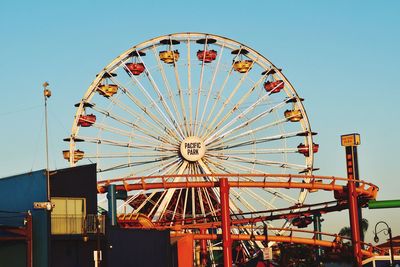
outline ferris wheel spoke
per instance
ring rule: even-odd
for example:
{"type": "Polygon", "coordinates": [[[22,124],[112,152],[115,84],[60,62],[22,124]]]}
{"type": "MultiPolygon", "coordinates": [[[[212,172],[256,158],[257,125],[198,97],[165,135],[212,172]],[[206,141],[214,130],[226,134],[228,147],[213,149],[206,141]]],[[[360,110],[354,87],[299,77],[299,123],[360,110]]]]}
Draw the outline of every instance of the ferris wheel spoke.
{"type": "Polygon", "coordinates": [[[191,48],[190,37],[188,37],[187,44],[187,62],[188,66],[187,67],[188,87],[188,100],[189,108],[188,106],[189,112],[189,123],[188,128],[189,128],[187,133],[189,137],[190,136],[193,135],[194,130],[193,129],[193,107],[192,109],[193,103],[193,90],[192,86],[191,69],[191,48]]]}
{"type": "MultiPolygon", "coordinates": [[[[205,122],[205,125],[209,125],[208,128],[211,129],[212,127],[213,126],[209,124],[209,122],[214,115],[214,111],[218,104],[220,104],[218,101],[220,100],[225,87],[233,71],[233,64],[232,64],[229,69],[226,77],[223,83],[219,89],[215,100],[213,103],[212,107],[207,118],[205,122]]],[[[235,61],[238,57],[239,53],[234,57],[233,61],[235,61]]]]}
{"type": "Polygon", "coordinates": [[[216,78],[217,75],[219,71],[220,64],[224,49],[225,45],[226,44],[222,44],[221,48],[220,48],[217,62],[216,66],[214,70],[212,79],[210,85],[205,103],[205,108],[204,106],[203,110],[198,126],[199,129],[198,136],[203,136],[203,130],[206,130],[206,125],[204,125],[204,128],[200,130],[200,127],[202,127],[203,123],[204,116],[208,106],[208,104],[210,101],[210,97],[213,91],[216,78]]]}
{"type": "Polygon", "coordinates": [[[188,202],[189,190],[185,190],[184,203],[183,201],[184,205],[182,215],[183,215],[182,218],[183,216],[182,220],[183,218],[182,224],[184,224],[184,220],[186,217],[187,204],[188,202]]]}
{"type": "MultiPolygon", "coordinates": [[[[240,119],[244,117],[247,113],[253,110],[253,109],[257,106],[253,104],[248,108],[244,111],[239,114],[228,123],[224,125],[221,129],[213,133],[210,137],[206,139],[205,143],[208,144],[220,138],[226,134],[222,132],[224,131],[229,127],[240,119]]],[[[288,98],[283,101],[264,111],[254,116],[250,119],[245,121],[232,129],[236,130],[250,125],[261,118],[262,118],[266,116],[275,110],[281,108],[287,103],[293,100],[291,99],[293,98],[288,98]]],[[[263,97],[259,98],[262,99],[263,97]]],[[[256,103],[259,102],[258,100],[256,103]]]]}
{"type": "Polygon", "coordinates": [[[85,154],[85,158],[89,158],[87,159],[94,158],[92,159],[101,158],[141,158],[152,157],[150,158],[165,156],[174,156],[176,155],[172,152],[168,153],[164,152],[162,153],[142,152],[136,151],[138,152],[132,153],[105,153],[89,154],[85,154]]]}
{"type": "Polygon", "coordinates": [[[210,157],[215,156],[228,157],[234,155],[263,155],[278,154],[295,153],[299,152],[297,148],[284,148],[274,149],[262,148],[259,148],[255,149],[236,149],[238,150],[232,149],[227,149],[222,151],[222,152],[218,150],[208,150],[207,152],[210,157]]]}
{"type": "MultiPolygon", "coordinates": [[[[243,167],[236,164],[237,165],[235,165],[231,163],[224,164],[224,162],[225,161],[215,157],[211,159],[209,158],[208,157],[205,161],[212,170],[214,170],[215,173],[218,173],[220,171],[222,171],[224,173],[240,173],[240,171],[245,169],[247,169],[243,167]],[[230,170],[234,170],[235,171],[230,171],[230,170]],[[227,167],[230,166],[231,168],[227,167]]],[[[253,169],[247,167],[248,170],[252,171],[253,169]]]]}
{"type": "Polygon", "coordinates": [[[234,156],[230,156],[229,158],[225,157],[218,157],[226,160],[230,159],[229,160],[246,164],[254,164],[258,165],[275,167],[282,168],[288,168],[302,171],[308,167],[306,165],[302,165],[284,162],[266,160],[250,158],[234,156]]]}
{"type": "MultiPolygon", "coordinates": [[[[205,162],[201,159],[198,162],[201,169],[203,173],[207,174],[211,174],[210,166],[205,162]]],[[[229,206],[231,210],[235,213],[237,213],[239,212],[239,208],[230,200],[229,201],[229,206]]],[[[219,199],[220,199],[220,195],[218,190],[216,188],[212,188],[212,190],[215,195],[219,199]]],[[[209,181],[216,181],[218,180],[214,177],[207,177],[209,181]]]]}
{"type": "Polygon", "coordinates": [[[174,219],[175,221],[175,217],[177,214],[177,210],[179,206],[180,202],[181,196],[183,190],[182,188],[177,190],[179,191],[177,198],[176,204],[174,206],[174,210],[172,211],[172,215],[170,225],[171,227],[173,224],[174,219]]]}
{"type": "MultiPolygon", "coordinates": [[[[186,126],[187,132],[191,133],[190,132],[190,120],[189,122],[186,116],[187,116],[186,108],[184,98],[184,93],[182,89],[181,83],[179,75],[178,65],[175,59],[174,57],[173,62],[174,74],[176,82],[178,92],[180,100],[180,104],[184,121],[184,125],[186,126]]],[[[172,45],[172,41],[170,38],[171,43],[172,45]]]]}
{"type": "MultiPolygon", "coordinates": [[[[160,59],[157,55],[157,50],[155,45],[153,45],[151,50],[153,53],[154,57],[156,60],[158,68],[160,71],[163,81],[165,87],[167,91],[168,98],[169,98],[172,105],[175,113],[177,117],[178,123],[179,124],[183,126],[187,126],[184,123],[184,118],[185,114],[182,114],[178,111],[178,105],[175,100],[174,95],[174,94],[171,89],[171,86],[167,78],[164,67],[161,63],[160,59]],[[183,117],[182,119],[181,114],[183,117]]],[[[186,131],[187,133],[187,128],[186,131]]]]}
{"type": "MultiPolygon", "coordinates": [[[[298,204],[298,200],[292,197],[285,194],[280,191],[273,188],[262,188],[263,191],[267,192],[273,196],[276,197],[280,198],[286,201],[291,204],[298,204]]],[[[248,177],[244,177],[243,179],[249,181],[253,181],[252,179],[248,177]]],[[[256,193],[252,192],[251,194],[253,195],[257,195],[256,193]]],[[[251,190],[250,188],[246,188],[246,190],[251,190]]],[[[273,209],[276,209],[276,207],[273,207],[273,209]]],[[[281,181],[279,178],[278,181],[281,181]]]]}
{"type": "MultiPolygon", "coordinates": [[[[205,200],[206,205],[207,204],[209,211],[209,213],[203,212],[203,217],[205,217],[209,215],[214,216],[218,215],[217,214],[212,201],[213,198],[216,204],[218,201],[218,200],[212,189],[204,188],[198,188],[201,190],[205,200]],[[213,196],[209,195],[213,192],[213,196]]],[[[202,168],[199,163],[195,165],[196,169],[196,173],[203,173],[202,168]]],[[[197,180],[201,181],[201,180],[205,178],[199,176],[197,180]]],[[[201,202],[203,202],[202,199],[201,202]]]]}
{"type": "Polygon", "coordinates": [[[158,160],[151,160],[131,163],[127,163],[115,165],[108,167],[103,168],[98,170],[99,173],[112,171],[129,168],[137,166],[140,166],[148,164],[155,163],[161,161],[161,159],[156,159],[158,160]]]}
{"type": "MultiPolygon", "coordinates": [[[[165,116],[165,119],[169,119],[166,121],[168,122],[172,121],[172,127],[177,129],[183,139],[184,135],[184,134],[180,126],[178,122],[177,124],[177,120],[171,110],[163,95],[157,85],[151,74],[150,70],[146,65],[139,53],[138,52],[138,56],[145,67],[145,73],[149,80],[161,103],[161,104],[167,112],[168,116],[165,116]]],[[[153,102],[155,102],[151,97],[149,93],[146,90],[146,93],[153,102]]],[[[143,86],[141,85],[139,80],[135,78],[136,80],[144,90],[145,90],[143,86]]],[[[160,108],[159,108],[161,112],[162,112],[160,108]]]]}
{"type": "Polygon", "coordinates": [[[218,144],[213,145],[215,146],[210,146],[209,150],[226,149],[238,148],[240,147],[252,145],[256,144],[260,144],[279,140],[284,139],[291,138],[303,135],[308,133],[306,132],[299,131],[297,132],[293,132],[287,133],[271,136],[240,142],[232,143],[226,144],[226,145],[222,143],[218,144]]]}
{"type": "MultiPolygon", "coordinates": [[[[224,172],[229,173],[238,173],[243,170],[247,171],[251,171],[257,173],[263,173],[263,172],[244,167],[231,164],[224,164],[212,163],[215,167],[224,172]]],[[[262,190],[270,194],[274,197],[278,197],[285,200],[290,203],[293,204],[297,204],[298,200],[295,199],[285,194],[284,194],[277,190],[272,188],[262,188],[262,190]]],[[[272,203],[264,201],[265,205],[270,207],[272,209],[276,209],[276,207],[272,205],[272,203]]],[[[250,190],[250,189],[245,189],[248,190],[249,194],[255,195],[257,195],[250,190]]],[[[253,180],[249,178],[243,177],[243,179],[249,181],[253,181],[253,180]]],[[[281,180],[277,179],[275,179],[279,181],[281,180]]]]}
{"type": "MultiPolygon", "coordinates": [[[[93,125],[91,125],[95,128],[100,130],[100,131],[112,133],[122,136],[135,139],[135,140],[139,140],[145,143],[147,143],[154,146],[155,143],[160,143],[164,145],[169,145],[172,149],[176,149],[176,147],[163,138],[157,137],[155,137],[151,135],[146,135],[138,134],[130,132],[114,127],[104,124],[97,123],[93,125]]],[[[139,132],[143,132],[143,130],[139,132]]]]}
{"type": "Polygon", "coordinates": [[[174,137],[174,139],[179,140],[179,134],[177,135],[172,124],[172,128],[169,128],[165,126],[165,124],[160,121],[156,115],[152,113],[148,107],[144,104],[133,94],[127,88],[127,87],[118,82],[116,79],[112,79],[113,82],[119,86],[124,94],[138,107],[151,119],[159,126],[156,128],[159,128],[168,134],[174,137]]]}
{"type": "MultiPolygon", "coordinates": [[[[150,132],[144,128],[143,128],[137,124],[133,123],[129,120],[127,120],[117,115],[112,112],[98,107],[93,104],[87,103],[90,105],[93,110],[104,115],[104,116],[124,125],[137,130],[148,136],[153,138],[154,139],[159,139],[165,142],[170,143],[170,141],[164,138],[166,137],[170,138],[170,136],[167,132],[167,134],[157,131],[158,127],[156,126],[151,127],[148,129],[154,129],[152,130],[154,131],[150,132]],[[155,136],[154,133],[159,134],[159,136],[155,136]]],[[[94,126],[99,123],[95,123],[94,126]]]]}
{"type": "Polygon", "coordinates": [[[131,148],[142,149],[153,151],[175,151],[176,149],[171,148],[169,149],[165,147],[160,146],[148,145],[131,142],[121,141],[106,139],[91,137],[79,136],[80,139],[89,143],[101,144],[106,145],[110,145],[114,146],[131,148]]]}
{"type": "MultiPolygon", "coordinates": [[[[238,192],[240,190],[235,189],[231,189],[230,192],[233,196],[232,199],[235,203],[236,202],[240,203],[242,207],[244,207],[248,210],[252,212],[256,211],[256,210],[245,198],[241,196],[242,194],[238,192]]],[[[238,204],[237,206],[239,206],[238,204]]]]}
{"type": "MultiPolygon", "coordinates": [[[[222,172],[230,174],[243,173],[265,174],[265,171],[260,170],[242,165],[240,165],[228,162],[225,160],[218,158],[214,158],[210,159],[208,158],[206,162],[208,163],[208,166],[214,166],[213,169],[215,169],[215,172],[218,173],[218,171],[222,171],[222,172]]],[[[281,180],[277,178],[271,177],[270,179],[272,180],[281,181],[281,180]]]]}
{"type": "MultiPolygon", "coordinates": [[[[200,126],[198,119],[199,113],[200,104],[201,96],[201,91],[203,87],[203,80],[205,64],[205,55],[207,54],[203,53],[203,60],[201,60],[201,64],[200,77],[199,84],[197,92],[197,100],[195,112],[195,116],[193,124],[193,132],[194,134],[197,133],[198,129],[200,126]]],[[[204,43],[203,50],[205,52],[207,49],[207,36],[206,39],[204,43]]]]}
{"type": "Polygon", "coordinates": [[[145,197],[145,201],[144,199],[141,204],[135,209],[134,209],[132,213],[135,214],[141,213],[141,211],[146,205],[151,204],[149,205],[154,205],[155,203],[153,199],[154,197],[157,193],[157,191],[152,192],[146,195],[145,193],[144,195],[142,190],[141,193],[136,195],[134,196],[136,197],[132,197],[126,202],[127,204],[128,205],[138,198],[141,195],[145,197]]]}
{"type": "Polygon", "coordinates": [[[164,199],[166,194],[167,194],[168,190],[163,190],[165,191],[161,191],[161,195],[159,196],[157,200],[154,204],[152,208],[148,214],[148,215],[153,221],[157,221],[157,219],[155,217],[155,213],[157,209],[160,205],[160,202],[164,199]]]}
{"type": "MultiPolygon", "coordinates": [[[[210,192],[212,192],[206,189],[207,188],[202,188],[203,191],[207,202],[207,204],[210,209],[210,215],[214,217],[217,216],[217,212],[212,201],[212,199],[210,195],[210,192]]],[[[214,198],[215,200],[215,197],[214,198]]]]}
{"type": "Polygon", "coordinates": [[[135,173],[132,173],[131,173],[127,176],[137,176],[134,174],[137,173],[142,173],[150,176],[153,175],[158,174],[162,175],[167,174],[171,174],[176,173],[176,172],[181,164],[182,164],[182,160],[178,158],[172,158],[168,161],[164,161],[163,163],[157,164],[157,166],[150,166],[142,168],[135,168],[135,173]]]}
{"type": "Polygon", "coordinates": [[[113,98],[112,102],[117,106],[124,110],[139,120],[138,123],[133,123],[129,120],[127,120],[109,111],[94,106],[91,108],[103,114],[107,117],[111,118],[118,122],[135,129],[143,133],[148,135],[154,139],[160,139],[165,142],[170,143],[174,141],[170,139],[171,137],[171,131],[166,129],[164,126],[163,129],[161,124],[157,125],[152,124],[150,121],[144,119],[144,117],[139,115],[121,102],[113,98]],[[142,127],[141,128],[141,124],[148,127],[149,130],[146,129],[142,127]],[[158,136],[154,136],[154,133],[158,134],[158,136]]]}
{"type": "MultiPolygon", "coordinates": [[[[238,110],[240,110],[241,105],[254,93],[255,89],[259,87],[261,82],[265,79],[265,75],[263,75],[259,80],[252,85],[252,86],[243,97],[241,97],[239,101],[233,107],[219,122],[214,128],[214,129],[210,131],[214,131],[220,127],[224,123],[238,110]]],[[[229,98],[225,101],[223,105],[223,110],[237,91],[234,90],[229,98]]],[[[236,90],[240,88],[238,86],[236,90]]],[[[221,114],[222,110],[221,108],[220,112],[221,114]]]]}
{"type": "Polygon", "coordinates": [[[214,140],[216,141],[220,141],[223,137],[228,139],[224,139],[224,142],[227,143],[231,142],[235,140],[246,136],[253,135],[257,133],[275,126],[278,126],[288,121],[287,120],[286,118],[284,119],[278,120],[274,122],[261,126],[249,130],[236,135],[229,138],[227,138],[228,136],[247,126],[248,125],[242,125],[242,127],[236,127],[222,134],[221,137],[217,137],[219,138],[214,140]]]}
{"type": "MultiPolygon", "coordinates": [[[[225,100],[216,116],[215,116],[213,120],[210,124],[210,128],[215,127],[210,131],[214,131],[224,124],[227,119],[237,110],[239,110],[240,107],[242,103],[248,99],[248,98],[255,90],[261,83],[265,78],[265,75],[261,76],[252,86],[243,97],[241,97],[239,101],[235,104],[231,110],[225,114],[225,116],[221,119],[219,121],[215,126],[213,126],[216,122],[217,120],[224,111],[227,105],[228,105],[241,87],[243,83],[248,76],[249,72],[248,72],[241,76],[241,77],[238,83],[226,100],[225,100]]],[[[255,60],[254,64],[258,63],[255,60]]],[[[204,137],[207,138],[208,136],[204,137]]]]}
{"type": "MultiPolygon", "coordinates": [[[[260,204],[261,206],[267,208],[265,209],[269,209],[273,210],[278,208],[272,204],[268,201],[265,200],[265,196],[261,197],[259,193],[258,194],[252,190],[248,188],[241,188],[242,191],[246,194],[257,200],[260,204]]],[[[270,193],[273,190],[264,190],[270,193]]]]}
{"type": "MultiPolygon", "coordinates": [[[[177,135],[178,136],[182,139],[183,139],[183,135],[180,131],[179,132],[180,128],[177,128],[167,115],[165,114],[157,103],[146,89],[139,80],[139,79],[134,76],[135,75],[130,75],[132,81],[134,85],[136,85],[144,95],[152,104],[159,114],[170,127],[177,135]]],[[[124,68],[128,69],[127,68],[126,64],[124,62],[124,68]]]]}
{"type": "MultiPolygon", "coordinates": [[[[154,216],[156,220],[160,219],[163,217],[166,210],[176,190],[175,188],[171,189],[168,189],[166,194],[158,208],[154,216]]],[[[188,161],[185,160],[181,166],[178,172],[178,175],[183,174],[186,169],[188,166],[188,161]]],[[[183,179],[181,177],[177,177],[173,179],[173,180],[177,182],[181,181],[183,179]]]]}

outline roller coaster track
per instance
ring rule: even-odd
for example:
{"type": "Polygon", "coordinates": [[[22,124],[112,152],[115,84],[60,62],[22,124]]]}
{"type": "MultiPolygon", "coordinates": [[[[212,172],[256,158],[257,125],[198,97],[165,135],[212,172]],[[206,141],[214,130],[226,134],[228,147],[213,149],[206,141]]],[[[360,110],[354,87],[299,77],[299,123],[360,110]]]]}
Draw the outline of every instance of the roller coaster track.
{"type": "MultiPolygon", "coordinates": [[[[192,174],[190,175],[170,175],[139,177],[120,178],[98,182],[98,190],[99,194],[107,192],[107,187],[111,184],[116,184],[116,190],[123,190],[127,191],[178,188],[207,188],[219,186],[218,178],[228,177],[229,187],[272,188],[315,190],[333,191],[338,196],[339,200],[307,205],[295,205],[291,207],[280,209],[237,214],[231,214],[231,228],[243,228],[253,223],[282,219],[291,219],[300,216],[307,216],[318,213],[322,214],[330,212],[343,210],[348,208],[347,193],[347,184],[353,182],[358,184],[356,190],[362,206],[370,199],[376,199],[379,188],[373,184],[364,181],[330,176],[303,175],[261,174],[192,174]],[[199,178],[204,178],[204,181],[199,181],[199,178]]],[[[171,229],[171,237],[190,235],[196,240],[217,240],[221,238],[219,234],[204,234],[196,233],[200,229],[217,229],[221,227],[221,222],[219,218],[209,217],[198,217],[180,220],[151,222],[149,220],[140,228],[171,229]]],[[[343,246],[343,241],[350,240],[349,238],[327,233],[289,228],[267,228],[271,230],[280,231],[286,233],[282,235],[268,235],[268,241],[303,244],[334,248],[339,248],[343,246]],[[325,240],[317,239],[318,235],[323,236],[325,240]]],[[[266,235],[231,234],[232,240],[243,240],[266,241],[266,235]]],[[[119,215],[118,220],[122,227],[139,227],[134,223],[138,217],[128,215],[119,215]]],[[[362,253],[365,257],[369,257],[375,254],[383,254],[382,250],[364,242],[362,253]]]]}

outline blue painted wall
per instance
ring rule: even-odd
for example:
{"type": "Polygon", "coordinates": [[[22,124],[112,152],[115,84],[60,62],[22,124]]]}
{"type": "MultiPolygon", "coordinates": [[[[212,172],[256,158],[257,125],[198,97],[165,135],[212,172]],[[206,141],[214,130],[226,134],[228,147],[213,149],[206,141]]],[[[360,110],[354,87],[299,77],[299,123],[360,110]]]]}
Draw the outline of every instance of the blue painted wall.
{"type": "MultiPolygon", "coordinates": [[[[33,202],[40,202],[47,201],[47,184],[45,170],[41,170],[33,172],[0,179],[0,211],[21,212],[31,211],[33,220],[33,257],[34,267],[43,267],[48,266],[48,257],[49,225],[49,213],[44,210],[33,210],[33,202]]],[[[16,220],[12,221],[2,222],[0,217],[0,223],[7,224],[13,223],[17,225],[22,223],[21,220],[16,220]]],[[[0,266],[4,266],[2,265],[0,259],[0,266]]],[[[2,260],[5,261],[4,257],[2,260]]]]}

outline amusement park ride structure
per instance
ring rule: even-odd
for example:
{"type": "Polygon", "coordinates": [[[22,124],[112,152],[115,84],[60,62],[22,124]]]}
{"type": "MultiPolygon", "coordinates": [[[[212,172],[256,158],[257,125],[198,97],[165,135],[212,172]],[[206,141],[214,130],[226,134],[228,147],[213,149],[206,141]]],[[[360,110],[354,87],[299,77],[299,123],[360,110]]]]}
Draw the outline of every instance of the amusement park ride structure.
{"type": "MultiPolygon", "coordinates": [[[[223,247],[225,266],[232,266],[231,240],[238,240],[247,258],[253,248],[262,249],[276,242],[291,242],[339,249],[345,237],[300,229],[312,223],[314,215],[349,208],[349,202],[356,200],[362,207],[375,198],[379,189],[374,185],[361,180],[313,175],[314,154],[318,152],[319,145],[314,143],[312,130],[301,98],[279,68],[258,52],[243,44],[221,36],[202,33],[179,33],[158,37],[131,47],[102,69],[77,105],[77,109],[70,136],[64,140],[69,142],[69,149],[62,152],[73,167],[82,159],[95,160],[98,167],[98,193],[104,195],[112,184],[118,192],[126,192],[117,222],[121,227],[171,229],[171,236],[190,236],[199,243],[203,252],[201,262],[214,261],[213,251],[223,247]],[[307,195],[318,190],[333,192],[336,200],[317,204],[304,204],[307,195]],[[262,231],[268,227],[268,236],[262,231]]],[[[370,256],[379,251],[370,244],[364,244],[358,255],[370,256]]]]}

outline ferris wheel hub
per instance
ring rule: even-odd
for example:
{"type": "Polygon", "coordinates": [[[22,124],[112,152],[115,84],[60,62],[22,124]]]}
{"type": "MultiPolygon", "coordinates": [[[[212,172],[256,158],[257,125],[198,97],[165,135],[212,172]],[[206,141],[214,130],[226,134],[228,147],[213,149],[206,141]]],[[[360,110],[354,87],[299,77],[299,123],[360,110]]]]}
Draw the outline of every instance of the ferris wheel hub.
{"type": "Polygon", "coordinates": [[[199,160],[205,155],[206,149],[204,142],[202,139],[196,136],[189,136],[183,140],[180,147],[180,151],[183,158],[187,160],[187,161],[194,162],[199,160]]]}

